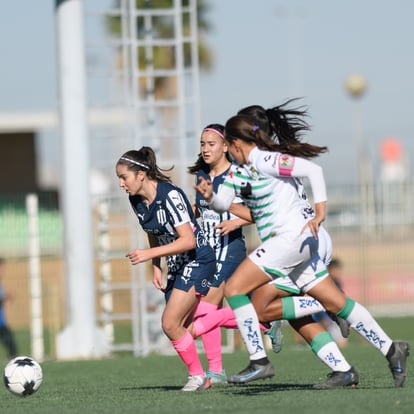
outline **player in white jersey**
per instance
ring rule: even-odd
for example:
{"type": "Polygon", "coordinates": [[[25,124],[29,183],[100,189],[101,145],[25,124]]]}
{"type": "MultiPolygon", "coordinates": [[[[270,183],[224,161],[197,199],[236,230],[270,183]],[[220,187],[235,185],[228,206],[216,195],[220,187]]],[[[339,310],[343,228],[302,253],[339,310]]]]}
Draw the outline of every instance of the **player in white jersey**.
{"type": "MultiPolygon", "coordinates": [[[[212,208],[219,212],[228,210],[234,198],[239,196],[250,209],[262,242],[240,265],[225,285],[225,295],[236,316],[238,327],[250,355],[250,364],[232,379],[236,382],[253,377],[267,377],[273,368],[267,357],[261,336],[257,314],[248,294],[273,279],[287,277],[303,292],[318,300],[325,309],[347,320],[351,326],[386,357],[393,376],[395,388],[402,386],[406,377],[406,359],[409,354],[409,344],[401,341],[394,341],[385,333],[366,308],[345,295],[328,276],[327,270],[318,253],[318,232],[326,213],[326,190],[322,168],[307,159],[326,151],[326,147],[317,147],[300,141],[298,137],[302,131],[308,129],[307,124],[300,120],[298,112],[290,121],[285,118],[273,119],[282,126],[288,126],[287,130],[276,131],[278,142],[273,141],[270,135],[260,127],[254,117],[240,114],[229,119],[225,126],[225,138],[231,155],[237,164],[227,177],[216,195],[210,181],[201,178],[196,190],[209,202],[212,208]],[[315,210],[307,208],[301,196],[298,178],[308,178],[312,190],[315,210]]],[[[325,382],[315,388],[330,388],[338,386],[356,386],[359,380],[358,373],[352,366],[346,371],[333,372],[325,382]]]]}
{"type": "MultiPolygon", "coordinates": [[[[221,344],[221,328],[222,324],[229,328],[237,328],[233,311],[229,308],[221,309],[224,292],[224,283],[246,256],[246,248],[241,226],[251,223],[250,214],[247,208],[247,218],[243,220],[228,212],[220,214],[209,208],[207,202],[197,193],[194,208],[196,216],[200,216],[202,228],[210,244],[216,252],[216,272],[207,295],[200,300],[194,319],[192,333],[202,339],[209,368],[205,375],[210,377],[212,383],[222,383],[228,381],[222,365],[221,344]]],[[[195,164],[188,168],[189,172],[196,175],[196,183],[200,176],[212,180],[214,191],[217,191],[229,171],[231,164],[227,151],[227,146],[224,141],[224,126],[220,124],[210,124],[205,127],[201,135],[201,151],[195,164]]],[[[292,320],[291,324],[308,342],[315,353],[330,369],[335,370],[345,359],[333,342],[324,329],[310,317],[292,320]],[[320,352],[321,348],[325,349],[325,353],[320,352]],[[326,358],[328,352],[330,357],[326,358]]],[[[299,293],[297,288],[286,278],[276,285],[272,285],[269,290],[265,285],[252,293],[252,303],[255,299],[260,321],[272,321],[272,317],[278,317],[283,310],[280,301],[276,306],[272,303],[276,297],[289,296],[294,292],[299,293]],[[261,320],[259,311],[264,316],[261,320]]],[[[278,340],[275,328],[277,321],[274,321],[271,328],[265,331],[272,339],[272,347],[276,353],[281,350],[282,343],[278,340]]],[[[326,243],[320,246],[328,260],[330,256],[331,245],[329,237],[325,231],[326,243]]],[[[315,307],[315,303],[307,298],[306,304],[315,307]]],[[[242,200],[235,200],[238,208],[242,200]]]]}
{"type": "MultiPolygon", "coordinates": [[[[295,296],[294,299],[300,303],[300,310],[308,316],[300,317],[293,316],[289,323],[307,342],[317,357],[333,372],[341,369],[347,371],[350,366],[332,337],[322,325],[314,320],[312,316],[308,315],[311,310],[315,315],[325,310],[318,301],[308,296],[295,296]]],[[[294,283],[288,278],[278,278],[254,290],[250,296],[261,323],[273,321],[271,327],[264,332],[272,338],[272,349],[276,352],[280,352],[282,345],[281,340],[278,336],[278,330],[274,328],[276,323],[283,319],[285,311],[292,313],[291,306],[284,306],[283,301],[292,295],[299,295],[300,291],[294,283]]],[[[195,338],[214,331],[218,328],[223,327],[237,330],[237,324],[234,313],[230,306],[208,312],[195,319],[192,327],[188,328],[195,338]]],[[[319,253],[326,264],[330,261],[332,244],[328,233],[321,227],[318,234],[319,244],[319,253]]],[[[265,372],[261,371],[259,376],[232,376],[229,381],[235,383],[245,383],[275,375],[271,366],[265,372]]],[[[249,222],[249,215],[245,215],[245,220],[249,222]]],[[[344,321],[348,330],[348,324],[344,321]]]]}
{"type": "MultiPolygon", "coordinates": [[[[305,113],[299,108],[287,108],[288,103],[272,108],[266,109],[259,105],[251,105],[238,111],[238,115],[245,115],[252,116],[260,128],[269,136],[273,137],[275,141],[286,143],[299,143],[297,133],[304,129],[308,129],[307,125],[299,118],[305,113]]],[[[259,317],[262,322],[271,320],[272,315],[285,319],[284,313],[292,326],[298,331],[298,322],[295,318],[296,314],[291,312],[291,302],[301,300],[297,298],[288,298],[282,299],[282,304],[274,299],[281,296],[286,297],[288,292],[295,294],[300,294],[298,288],[290,286],[284,286],[289,281],[279,278],[269,283],[277,288],[276,290],[266,286],[256,289],[251,298],[259,317]]],[[[326,231],[319,235],[319,253],[323,262],[328,266],[330,263],[332,251],[332,242],[326,231]]],[[[267,332],[272,342],[272,347],[275,352],[280,351],[283,338],[280,321],[275,319],[267,332]]],[[[326,315],[325,320],[334,319],[330,325],[335,332],[339,330],[341,338],[347,338],[349,334],[349,324],[344,320],[336,315],[320,312],[326,315]]],[[[311,341],[318,333],[309,325],[299,326],[300,333],[312,347],[311,341]]],[[[312,208],[302,184],[297,177],[300,190],[300,197],[305,205],[305,209],[312,208]]],[[[317,308],[315,301],[309,301],[309,298],[304,298],[301,303],[301,310],[317,308]]],[[[251,218],[251,214],[242,209],[238,204],[236,214],[243,216],[247,219],[251,218]]]]}

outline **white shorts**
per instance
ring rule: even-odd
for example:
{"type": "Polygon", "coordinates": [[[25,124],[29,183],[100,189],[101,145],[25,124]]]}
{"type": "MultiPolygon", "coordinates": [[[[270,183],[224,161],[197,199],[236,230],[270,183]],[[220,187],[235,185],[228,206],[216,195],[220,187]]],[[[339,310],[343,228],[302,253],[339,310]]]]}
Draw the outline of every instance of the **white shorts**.
{"type": "Polygon", "coordinates": [[[321,227],[318,236],[318,240],[314,239],[309,230],[293,239],[288,238],[281,235],[268,239],[250,254],[249,258],[267,274],[271,280],[270,283],[283,290],[296,294],[305,293],[322,280],[328,275],[326,264],[331,260],[332,243],[329,235],[323,227],[321,227]]]}

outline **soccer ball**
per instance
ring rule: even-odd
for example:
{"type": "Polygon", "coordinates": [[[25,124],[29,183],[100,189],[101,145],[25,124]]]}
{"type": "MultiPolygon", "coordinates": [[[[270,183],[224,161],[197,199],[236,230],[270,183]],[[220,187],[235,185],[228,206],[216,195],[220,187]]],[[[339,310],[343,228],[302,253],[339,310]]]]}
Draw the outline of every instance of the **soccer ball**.
{"type": "Polygon", "coordinates": [[[37,391],[42,383],[43,375],[41,366],[33,359],[27,356],[18,356],[8,362],[4,369],[3,376],[5,386],[13,394],[24,397],[31,395],[37,391]]]}

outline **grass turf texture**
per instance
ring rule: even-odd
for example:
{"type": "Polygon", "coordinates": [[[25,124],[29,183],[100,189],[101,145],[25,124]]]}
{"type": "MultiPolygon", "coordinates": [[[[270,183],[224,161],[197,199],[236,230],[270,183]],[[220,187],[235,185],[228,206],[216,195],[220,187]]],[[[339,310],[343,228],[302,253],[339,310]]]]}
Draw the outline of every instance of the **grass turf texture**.
{"type": "MultiPolygon", "coordinates": [[[[306,348],[299,350],[293,346],[290,327],[284,327],[285,345],[280,354],[268,353],[276,369],[276,375],[272,379],[255,382],[241,386],[231,385],[217,386],[207,391],[195,393],[184,393],[179,390],[187,380],[184,366],[177,356],[163,356],[153,355],[143,358],[135,358],[124,353],[110,359],[85,361],[47,362],[42,363],[44,378],[42,386],[36,394],[26,398],[21,398],[10,394],[4,386],[0,392],[0,413],[63,414],[67,413],[88,414],[110,414],[142,413],[149,414],[180,413],[191,414],[212,413],[216,414],[225,413],[249,414],[255,411],[262,413],[304,413],[308,414],[324,412],[333,413],[400,413],[412,413],[414,402],[414,356],[408,358],[408,375],[404,389],[395,389],[385,358],[377,351],[359,339],[355,332],[351,332],[351,340],[343,351],[350,363],[356,366],[360,373],[360,385],[355,389],[313,390],[312,385],[325,379],[328,369],[306,348]]],[[[413,318],[390,318],[380,320],[381,324],[392,337],[409,341],[414,353],[414,339],[413,318]]],[[[228,374],[235,373],[247,365],[247,356],[243,349],[223,356],[224,364],[228,374]]]]}

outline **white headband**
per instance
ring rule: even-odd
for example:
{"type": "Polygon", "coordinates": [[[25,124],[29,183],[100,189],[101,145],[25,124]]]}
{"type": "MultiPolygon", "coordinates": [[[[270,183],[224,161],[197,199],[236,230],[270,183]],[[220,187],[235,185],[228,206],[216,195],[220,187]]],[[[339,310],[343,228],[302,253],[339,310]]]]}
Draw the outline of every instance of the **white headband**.
{"type": "Polygon", "coordinates": [[[144,164],[139,162],[123,156],[119,159],[127,161],[134,164],[142,167],[146,169],[146,170],[150,170],[150,167],[144,164]]]}

